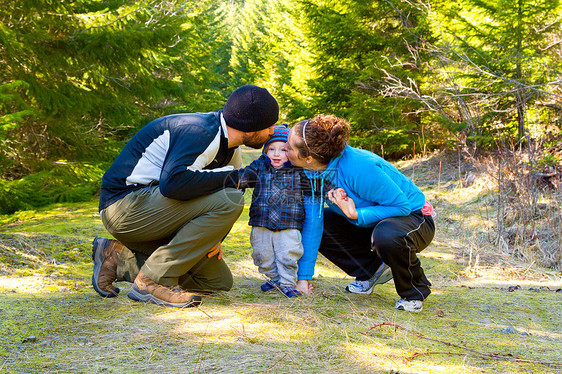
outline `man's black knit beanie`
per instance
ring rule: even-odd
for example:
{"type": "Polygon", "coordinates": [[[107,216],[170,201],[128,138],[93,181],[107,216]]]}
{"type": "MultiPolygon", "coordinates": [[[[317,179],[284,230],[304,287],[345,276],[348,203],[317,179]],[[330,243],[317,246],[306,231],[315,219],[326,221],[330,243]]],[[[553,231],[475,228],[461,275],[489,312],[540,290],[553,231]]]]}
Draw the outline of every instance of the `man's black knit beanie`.
{"type": "Polygon", "coordinates": [[[223,109],[223,113],[227,126],[245,132],[255,132],[260,131],[272,126],[277,122],[279,114],[279,107],[275,98],[264,88],[253,85],[244,85],[233,92],[228,99],[223,109]]]}

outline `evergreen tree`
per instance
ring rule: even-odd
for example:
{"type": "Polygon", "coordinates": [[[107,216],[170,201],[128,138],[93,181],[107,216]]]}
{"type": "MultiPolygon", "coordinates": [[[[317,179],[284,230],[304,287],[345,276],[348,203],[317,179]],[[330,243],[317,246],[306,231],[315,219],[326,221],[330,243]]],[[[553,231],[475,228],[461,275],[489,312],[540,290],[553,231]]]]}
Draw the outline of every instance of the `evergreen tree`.
{"type": "Polygon", "coordinates": [[[282,120],[289,121],[308,116],[313,114],[311,108],[307,107],[307,81],[311,79],[308,56],[311,54],[303,43],[304,39],[299,25],[302,14],[294,5],[292,0],[270,0],[265,2],[260,0],[247,0],[235,7],[233,21],[233,39],[231,57],[231,90],[243,84],[257,84],[268,88],[280,103],[282,120]]]}
{"type": "MultiPolygon", "coordinates": [[[[369,140],[362,139],[360,143],[367,147],[372,143],[387,143],[397,156],[404,153],[411,145],[413,140],[405,129],[417,129],[420,125],[420,119],[413,116],[405,116],[404,112],[410,112],[416,104],[383,97],[380,92],[379,82],[382,76],[380,66],[388,66],[387,56],[408,54],[408,43],[416,42],[410,31],[401,22],[413,22],[416,29],[426,28],[423,20],[417,20],[413,15],[405,21],[395,6],[399,1],[382,2],[374,1],[351,1],[343,3],[330,0],[246,0],[240,10],[238,26],[235,31],[231,64],[234,81],[238,83],[252,83],[261,82],[274,92],[288,121],[293,121],[322,112],[340,115],[349,119],[359,135],[374,134],[369,140]]],[[[394,69],[418,79],[418,72],[395,67],[394,69]]]]}
{"type": "Polygon", "coordinates": [[[227,60],[224,56],[217,60],[215,53],[226,48],[227,41],[220,39],[221,6],[209,1],[193,3],[181,1],[150,1],[134,2],[118,0],[58,2],[47,0],[23,0],[15,3],[4,1],[0,10],[0,118],[3,124],[0,128],[0,156],[5,161],[0,168],[0,177],[14,178],[46,167],[45,161],[59,158],[80,160],[93,158],[111,160],[122,144],[113,144],[150,119],[168,112],[181,109],[184,102],[189,102],[188,108],[201,110],[205,107],[222,105],[225,82],[223,68],[216,65],[227,60]]]}
{"type": "MultiPolygon", "coordinates": [[[[308,44],[314,55],[313,68],[318,79],[309,83],[316,98],[314,105],[316,111],[326,111],[341,115],[349,119],[357,130],[367,130],[374,135],[370,142],[379,143],[387,143],[387,149],[398,155],[412,146],[412,140],[408,141],[408,130],[415,130],[420,126],[420,119],[406,114],[415,110],[416,103],[386,98],[381,94],[382,67],[391,68],[398,75],[408,75],[411,80],[421,79],[419,72],[408,68],[406,64],[402,66],[390,66],[393,58],[411,59],[408,46],[417,42],[414,31],[421,32],[427,26],[421,16],[412,12],[412,8],[398,1],[351,1],[343,3],[329,0],[301,1],[305,16],[302,24],[309,40],[308,44]]],[[[369,141],[363,146],[370,146],[369,141]]]]}
{"type": "MultiPolygon", "coordinates": [[[[459,87],[459,93],[465,95],[473,112],[479,111],[480,126],[489,127],[498,118],[508,125],[503,128],[504,136],[511,132],[519,140],[528,136],[528,126],[526,122],[528,106],[547,94],[550,89],[549,84],[559,79],[561,64],[556,57],[556,48],[549,48],[553,35],[559,34],[560,26],[560,2],[555,0],[460,0],[455,2],[435,1],[436,9],[442,14],[440,33],[443,38],[443,50],[448,54],[444,65],[459,87]]],[[[469,135],[475,135],[476,130],[482,133],[483,129],[472,129],[468,128],[469,135]]]]}
{"type": "Polygon", "coordinates": [[[343,4],[330,1],[324,1],[315,6],[306,5],[312,18],[308,22],[311,26],[310,35],[313,39],[317,53],[315,68],[325,78],[316,84],[315,92],[323,92],[321,102],[333,112],[344,116],[350,120],[357,131],[356,145],[375,149],[393,157],[399,157],[414,150],[414,142],[420,141],[421,118],[415,114],[418,106],[416,102],[386,97],[382,94],[383,70],[389,69],[399,76],[405,76],[414,81],[423,79],[420,71],[412,68],[410,50],[410,46],[418,43],[416,34],[423,33],[427,26],[422,14],[414,12],[412,7],[407,3],[396,1],[356,1],[343,4]],[[406,60],[402,65],[394,64],[395,59],[406,60]]]}

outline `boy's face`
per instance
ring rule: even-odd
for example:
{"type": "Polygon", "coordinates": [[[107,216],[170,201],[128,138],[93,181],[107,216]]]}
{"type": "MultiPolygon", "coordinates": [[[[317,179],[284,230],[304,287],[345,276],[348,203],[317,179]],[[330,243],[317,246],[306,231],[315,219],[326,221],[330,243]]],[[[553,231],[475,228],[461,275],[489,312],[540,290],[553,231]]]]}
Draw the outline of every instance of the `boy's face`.
{"type": "Polygon", "coordinates": [[[285,142],[277,141],[269,144],[266,150],[266,155],[271,161],[271,165],[276,168],[280,168],[283,167],[284,163],[288,161],[287,153],[286,151],[285,142]]]}

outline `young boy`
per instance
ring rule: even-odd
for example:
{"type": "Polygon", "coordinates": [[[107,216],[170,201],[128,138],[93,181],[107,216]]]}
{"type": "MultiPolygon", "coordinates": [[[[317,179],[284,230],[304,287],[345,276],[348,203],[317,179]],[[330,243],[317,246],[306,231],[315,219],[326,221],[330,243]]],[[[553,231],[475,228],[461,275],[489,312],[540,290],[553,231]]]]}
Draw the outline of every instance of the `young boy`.
{"type": "Polygon", "coordinates": [[[289,129],[287,124],[274,126],[274,134],[264,146],[262,156],[245,168],[241,181],[241,188],[254,187],[251,204],[249,225],[253,226],[250,239],[253,250],[252,257],[260,273],[268,277],[269,281],[261,285],[262,291],[266,292],[277,288],[288,297],[302,296],[300,292],[296,290],[297,262],[303,254],[303,248],[301,242],[301,234],[304,217],[303,192],[310,189],[310,183],[301,168],[294,168],[288,160],[285,145],[288,139],[289,129]]]}

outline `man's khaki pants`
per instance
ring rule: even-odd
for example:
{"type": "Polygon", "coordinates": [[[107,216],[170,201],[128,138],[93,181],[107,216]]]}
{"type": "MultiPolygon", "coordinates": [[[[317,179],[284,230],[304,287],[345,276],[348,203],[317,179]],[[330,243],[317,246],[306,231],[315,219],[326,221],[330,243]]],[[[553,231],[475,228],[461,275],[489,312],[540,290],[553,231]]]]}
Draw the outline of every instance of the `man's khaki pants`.
{"type": "Polygon", "coordinates": [[[162,196],[158,186],[152,186],[135,191],[101,211],[102,220],[109,233],[127,247],[121,253],[117,271],[117,281],[125,280],[132,283],[140,270],[158,284],[169,286],[179,285],[190,291],[206,291],[229,290],[233,283],[232,275],[226,263],[215,256],[208,258],[207,253],[226,236],[242,212],[244,201],[242,192],[235,189],[229,188],[187,201],[174,200],[162,196]]]}

